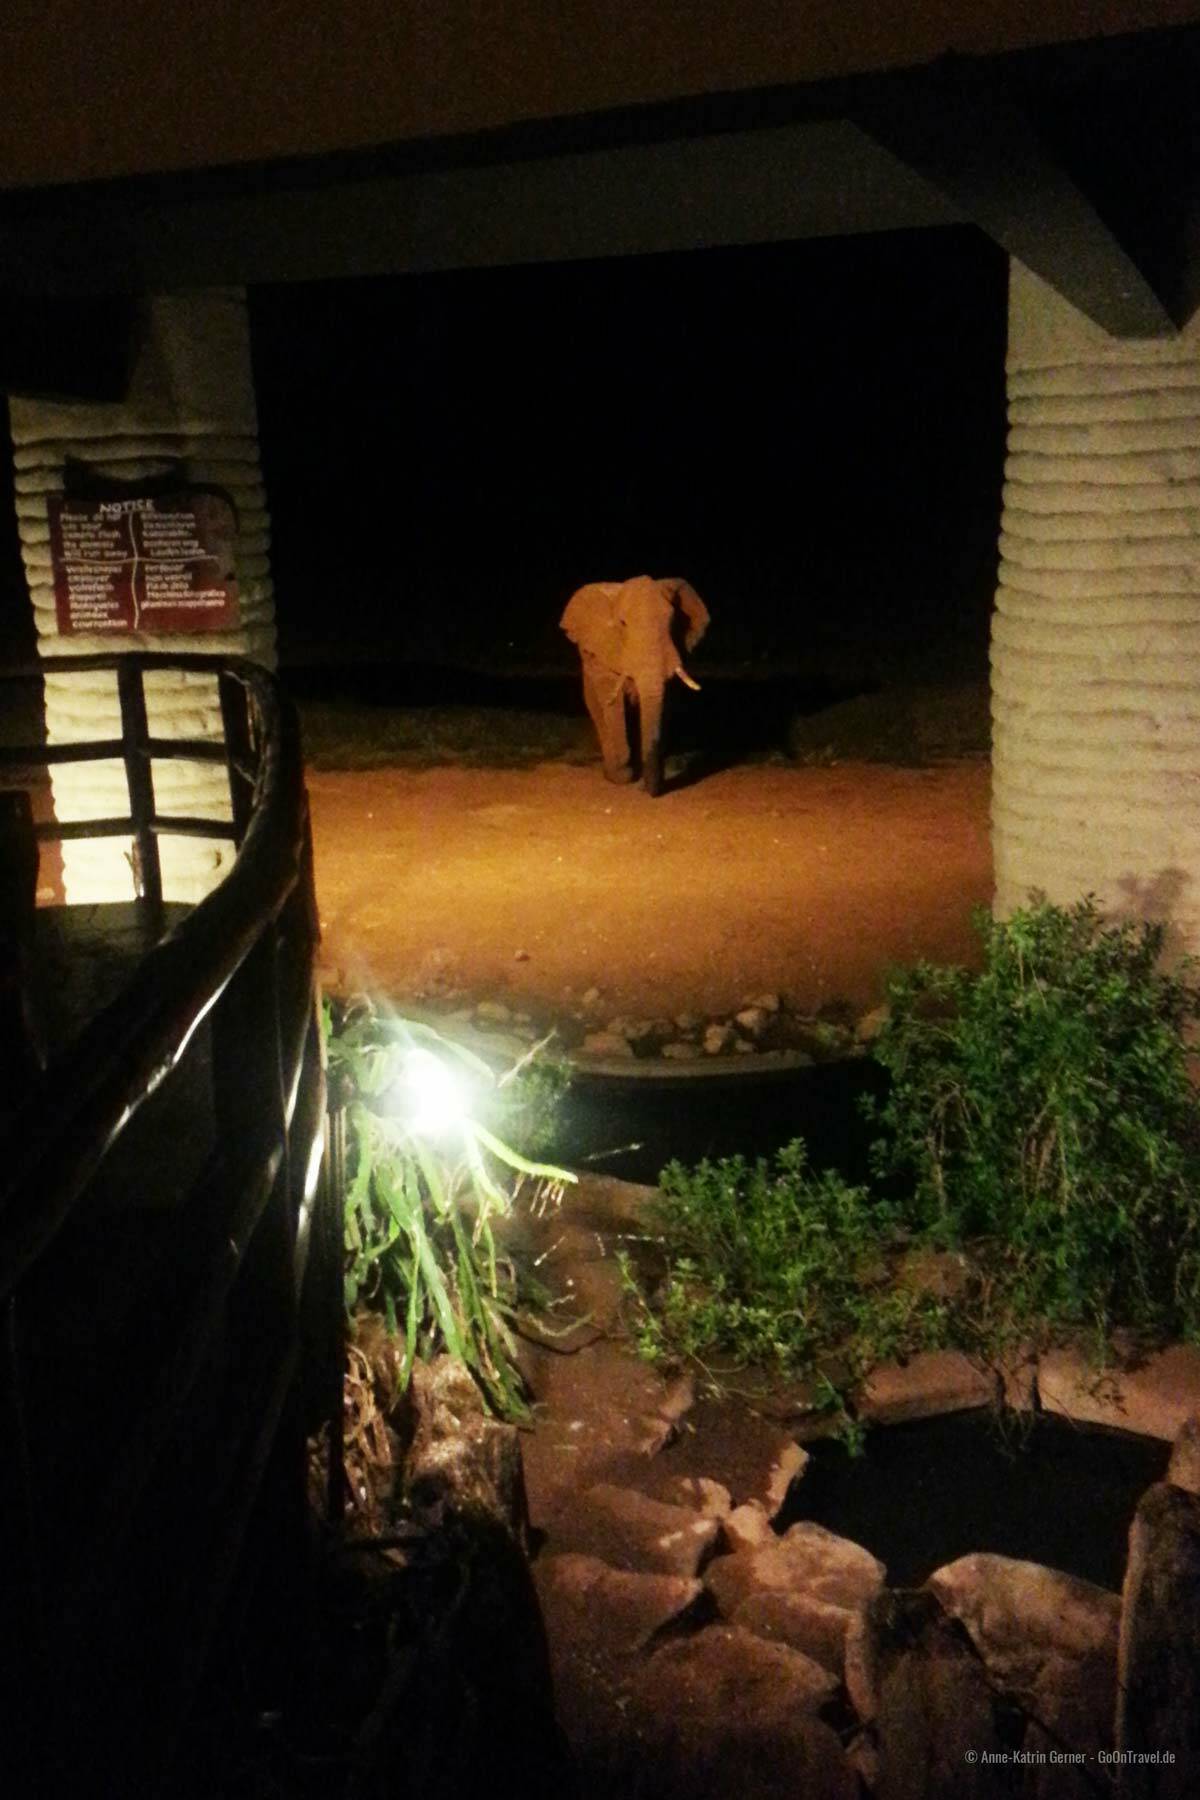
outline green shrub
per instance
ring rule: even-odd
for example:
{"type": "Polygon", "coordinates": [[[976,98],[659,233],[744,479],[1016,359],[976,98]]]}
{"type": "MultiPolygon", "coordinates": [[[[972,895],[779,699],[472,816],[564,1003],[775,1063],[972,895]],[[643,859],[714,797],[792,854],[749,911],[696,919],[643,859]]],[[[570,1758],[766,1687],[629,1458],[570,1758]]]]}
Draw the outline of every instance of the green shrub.
{"type": "Polygon", "coordinates": [[[898,1174],[912,1184],[910,1222],[949,1245],[973,1240],[986,1263],[993,1321],[1085,1326],[1103,1335],[1117,1324],[1192,1336],[1200,1334],[1200,1109],[1188,1069],[1187,1030],[1200,1015],[1191,963],[1170,974],[1160,968],[1164,931],[1160,924],[1105,924],[1091,896],[1066,909],[1035,895],[1027,908],[1002,921],[976,915],[985,957],[980,974],[922,964],[893,976],[889,988],[890,1015],[874,1050],[891,1077],[890,1096],[876,1114],[886,1131],[876,1148],[878,1173],[898,1174]]]}
{"type": "Polygon", "coordinates": [[[545,1141],[548,1112],[561,1088],[561,1072],[535,1075],[533,1061],[498,1083],[485,1062],[424,1024],[380,1016],[366,1003],[326,1017],[331,1102],[345,1112],[346,1135],[344,1211],[346,1305],[351,1313],[366,1304],[382,1312],[391,1331],[403,1335],[401,1383],[406,1384],[415,1359],[447,1351],[468,1365],[493,1410],[510,1417],[525,1413],[510,1321],[518,1298],[516,1270],[498,1251],[493,1226],[514,1203],[514,1179],[530,1178],[542,1186],[575,1180],[567,1171],[533,1161],[496,1133],[510,1124],[523,1143],[545,1141]],[[469,1088],[470,1112],[441,1127],[429,1112],[420,1117],[415,1074],[432,1072],[443,1087],[457,1074],[469,1088]]]}
{"type": "Polygon", "coordinates": [[[1192,962],[1169,972],[1162,967],[1163,927],[1153,924],[1105,924],[1092,897],[1064,909],[1033,895],[1029,906],[1000,923],[979,913],[982,972],[920,964],[891,977],[889,1017],[873,1049],[891,1078],[887,1099],[866,1108],[882,1131],[873,1148],[875,1181],[866,1189],[809,1169],[799,1140],[770,1162],[739,1159],[664,1170],[657,1226],[666,1275],[654,1290],[641,1280],[640,1344],[645,1355],[686,1357],[705,1365],[729,1363],[821,1378],[829,1403],[840,1406],[869,1366],[942,1344],[996,1359],[1012,1344],[1085,1328],[1103,1353],[1117,1326],[1146,1338],[1200,1337],[1200,1100],[1191,1076],[1189,1038],[1200,1009],[1192,962]],[[928,1250],[962,1250],[949,1285],[940,1286],[928,1250]]]}
{"type": "Polygon", "coordinates": [[[808,1167],[805,1145],[797,1139],[771,1161],[731,1158],[687,1168],[675,1161],[663,1171],[654,1224],[665,1259],[666,1274],[640,1318],[640,1344],[644,1354],[682,1356],[708,1363],[720,1356],[787,1374],[812,1373],[831,1360],[837,1365],[837,1384],[858,1378],[874,1363],[941,1342],[945,1325],[944,1307],[928,1295],[888,1286],[886,1253],[897,1245],[901,1217],[895,1205],[845,1181],[832,1170],[817,1174],[808,1167]]]}

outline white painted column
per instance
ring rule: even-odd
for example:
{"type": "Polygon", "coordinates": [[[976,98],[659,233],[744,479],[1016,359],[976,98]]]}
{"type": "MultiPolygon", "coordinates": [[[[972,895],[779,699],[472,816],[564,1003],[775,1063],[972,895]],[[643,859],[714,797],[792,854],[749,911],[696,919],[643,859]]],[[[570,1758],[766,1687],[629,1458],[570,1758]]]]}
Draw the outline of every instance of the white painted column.
{"type": "MultiPolygon", "coordinates": [[[[10,399],[20,540],[46,676],[47,736],[51,744],[117,735],[120,729],[114,676],[53,673],[55,656],[136,649],[241,654],[271,665],[274,660],[274,604],[269,569],[269,522],[261,474],[245,297],[240,289],[152,297],[147,302],[143,333],[128,397],[118,405],[10,399]],[[130,481],[180,467],[184,481],[216,485],[230,494],[239,515],[236,551],[240,620],[237,630],[158,635],[142,631],[60,635],[55,607],[46,498],[62,490],[66,459],[77,459],[99,474],[130,481]]],[[[147,705],[152,735],[222,738],[215,680],[202,675],[147,676],[147,705]]],[[[66,896],[70,904],[132,897],[129,841],[109,839],[63,845],[66,896]]],[[[54,806],[60,821],[109,816],[129,810],[123,765],[108,761],[59,767],[53,774],[54,806]]],[[[228,819],[230,795],[223,767],[179,761],[157,761],[153,767],[156,803],[160,812],[228,819]]],[[[161,848],[164,898],[194,902],[214,886],[233,856],[231,846],[218,840],[163,838],[161,848]]]]}
{"type": "Polygon", "coordinates": [[[1012,912],[1034,887],[1065,904],[1092,890],[1112,913],[1169,919],[1173,948],[1200,951],[1200,320],[1172,340],[1130,341],[1110,338],[1016,261],[1011,268],[1008,382],[1010,424],[997,603],[992,632],[993,822],[997,914],[1012,912]]]}

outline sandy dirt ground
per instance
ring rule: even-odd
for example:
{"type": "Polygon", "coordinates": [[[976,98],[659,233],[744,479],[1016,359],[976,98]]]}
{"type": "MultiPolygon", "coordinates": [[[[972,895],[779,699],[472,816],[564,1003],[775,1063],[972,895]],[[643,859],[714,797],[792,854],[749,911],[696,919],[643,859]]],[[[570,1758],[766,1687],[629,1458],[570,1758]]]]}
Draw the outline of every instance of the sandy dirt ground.
{"type": "Polygon", "coordinates": [[[861,1012],[879,999],[887,966],[911,958],[972,959],[971,908],[992,898],[988,764],[974,760],[925,769],[846,763],[829,768],[737,766],[651,802],[640,789],[609,786],[596,768],[546,764],[520,771],[441,767],[427,771],[309,772],[325,978],[333,992],[373,990],[397,999],[433,998],[452,990],[554,1012],[596,986],[616,1013],[722,1012],[769,988],[805,1011],[843,1000],[861,1012]]]}

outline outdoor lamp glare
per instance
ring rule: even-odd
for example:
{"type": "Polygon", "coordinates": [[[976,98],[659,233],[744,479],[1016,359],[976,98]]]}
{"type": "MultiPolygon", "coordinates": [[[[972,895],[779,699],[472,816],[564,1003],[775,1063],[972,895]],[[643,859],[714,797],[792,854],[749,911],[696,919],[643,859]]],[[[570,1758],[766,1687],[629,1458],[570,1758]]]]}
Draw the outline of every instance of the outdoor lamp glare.
{"type": "Polygon", "coordinates": [[[437,1056],[421,1047],[407,1051],[396,1087],[397,1108],[411,1132],[428,1137],[441,1136],[463,1124],[468,1116],[467,1096],[462,1082],[457,1073],[437,1056]]]}

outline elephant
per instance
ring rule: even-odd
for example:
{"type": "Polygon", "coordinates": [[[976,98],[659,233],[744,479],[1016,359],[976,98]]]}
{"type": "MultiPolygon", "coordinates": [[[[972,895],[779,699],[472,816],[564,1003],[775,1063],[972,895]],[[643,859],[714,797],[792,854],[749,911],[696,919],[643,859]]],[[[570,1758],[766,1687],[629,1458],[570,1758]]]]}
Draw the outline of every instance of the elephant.
{"type": "Polygon", "coordinates": [[[693,648],[709,625],[709,613],[692,586],[683,579],[640,576],[619,582],[593,582],[578,589],[570,599],[559,623],[580,651],[585,702],[599,741],[606,779],[620,784],[636,780],[638,756],[644,788],[651,797],[663,792],[662,729],[664,690],[673,677],[697,692],[700,686],[683,668],[682,653],[693,648]],[[625,701],[636,703],[641,737],[634,747],[625,701]]]}

